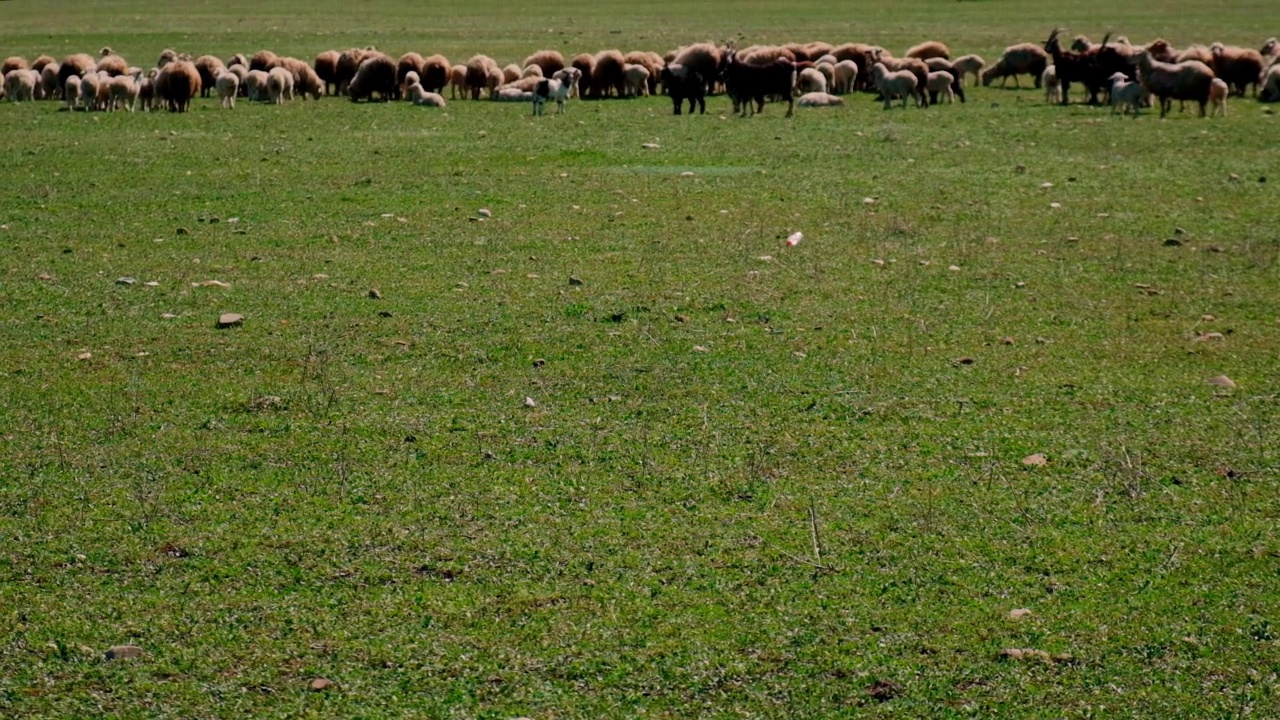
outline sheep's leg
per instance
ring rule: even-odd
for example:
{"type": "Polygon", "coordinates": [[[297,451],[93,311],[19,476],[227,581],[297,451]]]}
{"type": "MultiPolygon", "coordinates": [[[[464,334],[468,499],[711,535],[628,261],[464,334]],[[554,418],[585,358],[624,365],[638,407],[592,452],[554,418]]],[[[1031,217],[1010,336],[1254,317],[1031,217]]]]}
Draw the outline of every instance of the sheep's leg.
{"type": "Polygon", "coordinates": [[[794,113],[794,99],[788,98],[789,107],[785,117],[792,117],[794,113]]]}

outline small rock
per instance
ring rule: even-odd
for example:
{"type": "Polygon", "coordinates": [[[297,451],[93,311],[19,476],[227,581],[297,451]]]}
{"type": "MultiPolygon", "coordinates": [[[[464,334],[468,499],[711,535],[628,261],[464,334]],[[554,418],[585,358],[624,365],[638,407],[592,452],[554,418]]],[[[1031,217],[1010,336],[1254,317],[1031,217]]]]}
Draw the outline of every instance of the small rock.
{"type": "Polygon", "coordinates": [[[691,171],[684,171],[680,173],[680,177],[692,177],[696,174],[695,173],[691,171]]]}
{"type": "Polygon", "coordinates": [[[376,288],[371,288],[367,294],[368,298],[378,300],[382,299],[382,293],[376,288]]]}
{"type": "Polygon", "coordinates": [[[1180,227],[1175,227],[1174,230],[1175,235],[1184,235],[1188,232],[1184,228],[1180,227]]]}
{"type": "Polygon", "coordinates": [[[187,235],[189,231],[184,227],[179,227],[176,231],[177,236],[178,235],[187,235]]]}
{"type": "Polygon", "coordinates": [[[570,286],[580,286],[584,285],[584,281],[576,276],[571,276],[568,281],[570,286]]]}
{"type": "Polygon", "coordinates": [[[533,408],[537,406],[537,402],[533,398],[526,396],[523,403],[525,407],[529,408],[533,408]]]}
{"type": "Polygon", "coordinates": [[[105,660],[115,660],[139,658],[143,655],[143,651],[141,647],[130,645],[117,645],[109,648],[104,654],[105,660]]]}
{"type": "Polygon", "coordinates": [[[1023,457],[1022,462],[1025,466],[1032,467],[1038,467],[1047,465],[1048,461],[1046,455],[1039,453],[1038,453],[1023,457]]]}
{"type": "Polygon", "coordinates": [[[1015,338],[1008,336],[1001,338],[1000,342],[1003,345],[1011,346],[1016,344],[1015,338]]]}
{"type": "Polygon", "coordinates": [[[873,205],[877,203],[876,198],[872,197],[864,197],[862,201],[864,205],[873,205]]]}
{"type": "Polygon", "coordinates": [[[1228,177],[1228,181],[1237,182],[1241,180],[1241,176],[1235,173],[1231,173],[1228,177]]]}
{"type": "Polygon", "coordinates": [[[1201,320],[1205,322],[1211,322],[1216,321],[1216,316],[1210,314],[1206,314],[1201,316],[1201,320]]]}
{"type": "Polygon", "coordinates": [[[236,313],[224,313],[219,316],[217,323],[217,328],[222,329],[241,326],[244,320],[244,316],[236,313]]]}
{"type": "Polygon", "coordinates": [[[1055,186],[1052,182],[1043,182],[1040,186],[1040,188],[1045,189],[1049,189],[1055,186]]]}
{"type": "Polygon", "coordinates": [[[178,315],[171,313],[165,313],[161,315],[161,319],[169,320],[176,319],[178,315]]]}
{"type": "Polygon", "coordinates": [[[878,680],[865,688],[870,697],[879,702],[886,702],[900,695],[902,691],[902,687],[898,684],[892,681],[882,680],[878,680]]]}
{"type": "Polygon", "coordinates": [[[207,280],[192,284],[193,287],[208,287],[231,288],[230,284],[228,283],[217,280],[207,280]]]}
{"type": "Polygon", "coordinates": [[[1183,245],[1182,241],[1176,238],[1169,238],[1164,241],[1163,245],[1167,247],[1177,247],[1183,245]]]}
{"type": "Polygon", "coordinates": [[[487,218],[492,218],[492,211],[487,208],[480,208],[477,213],[480,217],[487,218]]]}
{"type": "Polygon", "coordinates": [[[1227,376],[1223,375],[1219,375],[1208,379],[1206,383],[1213,386],[1228,388],[1233,388],[1237,387],[1235,382],[1227,376]]]}
{"type": "Polygon", "coordinates": [[[133,285],[137,282],[135,278],[126,276],[117,278],[115,282],[118,285],[122,285],[129,286],[133,285]]]}
{"type": "Polygon", "coordinates": [[[1213,340],[1222,340],[1226,338],[1221,332],[1209,332],[1197,336],[1195,340],[1198,342],[1203,342],[1213,340]]]}
{"type": "Polygon", "coordinates": [[[1018,608],[1010,611],[1008,617],[1012,620],[1020,620],[1032,615],[1032,611],[1025,608],[1018,608]]]}
{"type": "Polygon", "coordinates": [[[1026,648],[1008,648],[1001,651],[1000,655],[1006,658],[1016,660],[1040,660],[1046,662],[1053,660],[1050,654],[1042,650],[1026,648]]]}
{"type": "Polygon", "coordinates": [[[678,322],[683,323],[687,323],[689,320],[688,316],[682,314],[678,314],[673,318],[678,322]]]}
{"type": "Polygon", "coordinates": [[[380,311],[378,314],[379,317],[384,318],[389,318],[394,317],[392,313],[388,311],[380,311]]]}
{"type": "Polygon", "coordinates": [[[692,348],[694,352],[703,353],[709,352],[709,349],[707,347],[700,345],[696,345],[692,348]]]}
{"type": "Polygon", "coordinates": [[[948,268],[949,271],[956,272],[961,270],[960,266],[954,265],[950,265],[948,268]]]}
{"type": "Polygon", "coordinates": [[[149,281],[143,284],[146,286],[149,287],[158,287],[159,283],[156,281],[149,281]]]}
{"type": "Polygon", "coordinates": [[[335,685],[334,682],[326,678],[320,677],[314,679],[310,682],[309,686],[312,691],[323,691],[335,685]]]}
{"type": "Polygon", "coordinates": [[[76,355],[75,359],[81,361],[88,360],[92,358],[91,352],[85,351],[76,355]]]}
{"type": "Polygon", "coordinates": [[[651,150],[660,148],[660,145],[656,143],[644,143],[641,148],[651,150]]]}
{"type": "Polygon", "coordinates": [[[875,265],[883,267],[885,265],[885,261],[881,259],[874,259],[870,262],[875,265]]]}
{"type": "Polygon", "coordinates": [[[546,360],[542,358],[537,358],[532,361],[532,367],[538,368],[542,367],[546,364],[546,360]]]}
{"type": "Polygon", "coordinates": [[[1049,207],[1053,209],[1060,209],[1062,206],[1062,204],[1058,202],[1054,202],[1050,203],[1049,207]]]}
{"type": "Polygon", "coordinates": [[[42,281],[51,281],[55,278],[51,274],[47,273],[42,273],[37,275],[35,279],[42,281]]]}
{"type": "Polygon", "coordinates": [[[1014,287],[1017,288],[1025,288],[1027,283],[1023,281],[1019,281],[1015,283],[1014,287]]]}
{"type": "Polygon", "coordinates": [[[974,358],[966,356],[956,359],[953,363],[953,365],[960,366],[972,365],[976,362],[974,358]]]}

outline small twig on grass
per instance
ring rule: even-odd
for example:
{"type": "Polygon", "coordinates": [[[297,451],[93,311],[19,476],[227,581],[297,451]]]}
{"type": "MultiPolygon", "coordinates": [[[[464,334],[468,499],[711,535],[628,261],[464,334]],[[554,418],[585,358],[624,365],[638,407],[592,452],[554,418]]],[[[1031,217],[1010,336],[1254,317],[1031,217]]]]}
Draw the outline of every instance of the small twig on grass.
{"type": "Polygon", "coordinates": [[[811,497],[808,511],[812,543],[815,561],[820,568],[822,565],[822,553],[815,506],[811,497]]]}

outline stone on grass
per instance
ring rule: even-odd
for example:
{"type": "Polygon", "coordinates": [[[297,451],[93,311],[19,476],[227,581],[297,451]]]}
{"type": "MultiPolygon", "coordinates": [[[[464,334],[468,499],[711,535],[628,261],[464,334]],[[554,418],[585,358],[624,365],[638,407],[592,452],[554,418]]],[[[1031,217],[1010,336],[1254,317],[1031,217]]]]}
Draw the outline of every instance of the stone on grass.
{"type": "Polygon", "coordinates": [[[1018,608],[1010,611],[1008,617],[1012,620],[1020,620],[1032,615],[1032,611],[1025,608],[1018,608]]]}
{"type": "Polygon", "coordinates": [[[1048,459],[1044,454],[1036,453],[1023,458],[1022,462],[1025,466],[1032,467],[1038,467],[1048,465],[1048,459]]]}
{"type": "Polygon", "coordinates": [[[223,313],[218,317],[217,326],[220,329],[242,326],[244,320],[244,316],[237,313],[223,313]]]}
{"type": "Polygon", "coordinates": [[[371,288],[367,294],[368,298],[378,300],[382,299],[382,293],[376,288],[371,288]]]}
{"type": "Polygon", "coordinates": [[[314,679],[310,682],[309,686],[312,691],[323,691],[335,685],[334,682],[326,678],[320,677],[314,679]]]}
{"type": "Polygon", "coordinates": [[[1236,383],[1226,375],[1220,375],[1207,379],[1207,384],[1214,386],[1228,388],[1236,388],[1236,383]]]}
{"type": "Polygon", "coordinates": [[[143,655],[143,651],[141,647],[130,645],[118,645],[108,648],[104,654],[105,660],[115,660],[139,658],[143,655]]]}
{"type": "Polygon", "coordinates": [[[117,278],[115,282],[118,285],[122,285],[129,286],[133,285],[137,282],[135,278],[126,276],[117,278]]]}

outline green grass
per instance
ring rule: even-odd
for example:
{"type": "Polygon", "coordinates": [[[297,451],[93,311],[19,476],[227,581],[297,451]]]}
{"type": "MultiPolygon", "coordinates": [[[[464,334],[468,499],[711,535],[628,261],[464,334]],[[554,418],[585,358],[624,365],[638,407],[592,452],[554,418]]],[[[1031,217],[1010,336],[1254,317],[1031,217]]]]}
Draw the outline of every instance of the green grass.
{"type": "MultiPolygon", "coordinates": [[[[187,115],[58,113],[53,104],[2,105],[5,200],[0,207],[0,715],[16,717],[622,717],[627,716],[1112,717],[1270,717],[1278,714],[1280,346],[1276,119],[1251,100],[1233,100],[1228,120],[1112,118],[1105,109],[1047,107],[1037,92],[977,88],[967,105],[886,113],[864,96],[842,109],[729,120],[727,99],[711,98],[708,116],[672,118],[665,99],[572,103],[563,117],[529,118],[527,106],[456,102],[443,112],[333,100],[222,112],[208,99],[187,115]],[[1000,660],[1003,647],[1071,654],[1071,663],[1000,660]],[[146,650],[141,660],[104,662],[105,648],[129,642],[146,650]],[[220,312],[244,313],[243,328],[215,330],[220,312]],[[883,703],[867,690],[879,681],[897,688],[883,703]],[[823,557],[812,552],[810,510],[818,524],[823,557]],[[1234,391],[1204,384],[1220,373],[1236,380],[1234,391]]],[[[516,60],[539,47],[657,49],[700,38],[869,40],[897,48],[930,36],[987,56],[1064,23],[1076,32],[1260,45],[1268,4],[1076,3],[1066,13],[1009,2],[883,4],[832,13],[829,4],[557,4],[547,12],[481,1],[458,11],[401,3],[142,3],[5,3],[0,48],[29,56],[113,47],[141,65],[167,47],[222,55],[265,47],[302,56],[354,44],[516,60]]]]}

